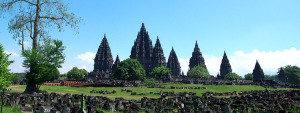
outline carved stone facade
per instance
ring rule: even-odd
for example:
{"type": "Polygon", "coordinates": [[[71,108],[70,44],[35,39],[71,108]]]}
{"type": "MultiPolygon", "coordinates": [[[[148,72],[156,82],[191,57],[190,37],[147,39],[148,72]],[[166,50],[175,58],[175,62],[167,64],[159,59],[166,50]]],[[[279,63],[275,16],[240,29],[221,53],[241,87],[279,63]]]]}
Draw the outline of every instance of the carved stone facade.
{"type": "Polygon", "coordinates": [[[94,68],[93,72],[99,72],[110,73],[112,72],[113,60],[110,47],[106,37],[106,35],[104,35],[104,37],[99,47],[94,60],[94,68]]]}
{"type": "Polygon", "coordinates": [[[118,67],[118,66],[120,63],[120,62],[118,54],[112,68],[112,73],[114,73],[118,67]]]}
{"type": "Polygon", "coordinates": [[[264,74],[264,73],[259,63],[258,62],[257,60],[256,62],[255,67],[252,74],[253,74],[253,82],[264,82],[265,77],[264,74]]]}
{"type": "Polygon", "coordinates": [[[205,68],[206,69],[207,69],[205,63],[204,59],[201,52],[200,51],[199,46],[198,48],[197,40],[196,42],[193,53],[192,52],[192,57],[190,58],[189,65],[190,70],[191,69],[196,66],[201,66],[205,68]]]}
{"type": "Polygon", "coordinates": [[[278,76],[278,80],[283,83],[287,83],[288,82],[288,78],[284,71],[282,67],[281,66],[278,76]]]}
{"type": "Polygon", "coordinates": [[[142,26],[139,32],[138,31],[137,39],[136,39],[132,48],[130,58],[135,59],[137,59],[143,66],[143,67],[146,71],[147,74],[151,69],[151,61],[153,49],[152,42],[147,31],[146,30],[144,23],[142,23],[142,26]]]}
{"type": "Polygon", "coordinates": [[[166,67],[166,60],[164,55],[163,50],[161,46],[159,38],[157,37],[156,43],[154,49],[153,48],[152,61],[152,69],[156,67],[162,67],[162,66],[166,67]]]}
{"type": "Polygon", "coordinates": [[[172,74],[172,75],[177,76],[179,76],[181,73],[181,67],[176,54],[173,48],[173,46],[169,56],[167,64],[167,68],[169,68],[171,70],[172,74]]]}
{"type": "Polygon", "coordinates": [[[227,73],[232,73],[232,71],[230,63],[228,59],[225,50],[224,53],[222,61],[220,67],[220,75],[216,77],[218,78],[221,79],[224,79],[225,77],[225,75],[229,74],[227,73]]]}

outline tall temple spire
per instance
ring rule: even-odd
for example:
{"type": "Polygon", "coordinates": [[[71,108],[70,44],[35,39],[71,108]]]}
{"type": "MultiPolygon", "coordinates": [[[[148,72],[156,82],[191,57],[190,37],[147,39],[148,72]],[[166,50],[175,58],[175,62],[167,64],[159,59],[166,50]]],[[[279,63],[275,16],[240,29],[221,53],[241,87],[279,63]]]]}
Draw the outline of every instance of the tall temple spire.
{"type": "Polygon", "coordinates": [[[160,41],[157,35],[157,39],[156,41],[154,49],[153,47],[152,62],[152,68],[166,66],[166,60],[164,55],[163,50],[161,46],[160,41]]]}
{"type": "Polygon", "coordinates": [[[225,50],[224,53],[222,61],[220,67],[220,76],[217,78],[224,79],[225,78],[225,74],[226,76],[227,74],[232,72],[231,66],[226,54],[225,50]]]}
{"type": "Polygon", "coordinates": [[[279,71],[278,78],[279,81],[283,83],[287,83],[288,82],[288,78],[284,71],[285,70],[281,67],[279,71]]]}
{"type": "Polygon", "coordinates": [[[118,66],[120,63],[119,56],[117,55],[116,59],[112,67],[112,71],[113,73],[117,70],[118,66]]]}
{"type": "Polygon", "coordinates": [[[173,47],[172,48],[172,49],[169,56],[167,64],[167,68],[169,68],[171,70],[172,74],[172,75],[179,76],[181,73],[180,74],[181,70],[180,63],[179,62],[176,54],[173,47]]]}
{"type": "Polygon", "coordinates": [[[151,39],[150,39],[147,31],[146,30],[144,23],[142,23],[142,26],[139,32],[138,33],[137,38],[134,43],[133,48],[132,46],[130,58],[135,59],[136,59],[142,64],[144,69],[145,69],[147,73],[151,70],[151,61],[153,49],[152,43],[151,39]]]}
{"type": "Polygon", "coordinates": [[[192,52],[192,57],[190,58],[189,65],[190,70],[191,69],[195,66],[201,66],[205,68],[206,69],[207,69],[205,63],[204,59],[201,52],[200,51],[199,46],[198,48],[197,40],[196,42],[193,53],[192,52]]]}
{"type": "Polygon", "coordinates": [[[113,60],[110,47],[106,37],[106,34],[104,34],[104,38],[102,40],[95,57],[94,62],[94,68],[93,72],[109,72],[109,74],[112,70],[113,60]]]}
{"type": "Polygon", "coordinates": [[[258,60],[256,60],[255,68],[254,69],[252,75],[253,73],[253,82],[263,82],[265,78],[264,75],[264,73],[259,63],[258,64],[258,60]]]}

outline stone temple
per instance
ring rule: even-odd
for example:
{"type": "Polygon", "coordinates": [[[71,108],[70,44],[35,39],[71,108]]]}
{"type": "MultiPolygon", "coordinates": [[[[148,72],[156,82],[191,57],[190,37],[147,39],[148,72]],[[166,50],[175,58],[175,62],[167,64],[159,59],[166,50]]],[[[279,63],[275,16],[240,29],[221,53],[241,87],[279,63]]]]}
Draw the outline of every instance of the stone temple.
{"type": "Polygon", "coordinates": [[[278,76],[278,80],[283,83],[287,83],[288,82],[288,78],[284,71],[282,67],[281,66],[278,76]]]}
{"type": "Polygon", "coordinates": [[[167,65],[167,69],[168,67],[172,73],[172,75],[179,76],[181,73],[181,67],[176,54],[173,48],[173,46],[169,56],[167,65]]]}
{"type": "Polygon", "coordinates": [[[192,56],[189,61],[189,69],[191,69],[195,66],[201,66],[206,69],[207,69],[205,63],[204,59],[201,52],[200,51],[199,46],[198,48],[197,40],[196,42],[193,53],[192,52],[192,56]]]}
{"type": "Polygon", "coordinates": [[[94,68],[93,72],[99,72],[110,73],[112,72],[112,68],[113,64],[114,61],[112,56],[110,47],[106,37],[106,35],[104,35],[104,38],[103,38],[101,43],[96,54],[94,61],[94,68]]]}
{"type": "Polygon", "coordinates": [[[166,61],[163,51],[162,46],[161,46],[159,38],[157,37],[156,43],[154,47],[152,57],[152,62],[151,60],[152,64],[152,68],[158,67],[162,67],[162,66],[166,67],[166,61]]]}
{"type": "Polygon", "coordinates": [[[217,76],[218,79],[224,79],[225,77],[225,75],[229,74],[227,73],[232,73],[232,71],[230,63],[228,59],[225,50],[224,53],[222,61],[220,67],[220,75],[217,76]]]}
{"type": "Polygon", "coordinates": [[[253,82],[264,82],[265,76],[264,78],[264,73],[259,63],[258,62],[257,60],[255,66],[255,67],[252,74],[253,74],[253,82]]]}
{"type": "Polygon", "coordinates": [[[130,58],[135,59],[136,59],[144,66],[142,67],[146,70],[146,74],[147,73],[151,71],[151,61],[153,50],[152,42],[147,31],[146,30],[144,23],[142,23],[142,26],[139,32],[138,33],[137,38],[134,43],[133,48],[132,46],[130,58]]]}

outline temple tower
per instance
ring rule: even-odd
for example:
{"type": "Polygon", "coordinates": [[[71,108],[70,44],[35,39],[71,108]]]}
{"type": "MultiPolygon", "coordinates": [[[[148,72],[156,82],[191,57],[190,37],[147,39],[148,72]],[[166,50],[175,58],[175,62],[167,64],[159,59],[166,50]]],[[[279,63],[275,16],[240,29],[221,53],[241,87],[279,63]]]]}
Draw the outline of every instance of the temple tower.
{"type": "Polygon", "coordinates": [[[201,52],[200,51],[199,46],[198,48],[197,40],[196,42],[193,53],[192,52],[192,57],[190,58],[189,65],[189,69],[191,69],[195,66],[201,66],[205,68],[206,69],[207,69],[205,63],[204,59],[201,52]]]}
{"type": "Polygon", "coordinates": [[[145,69],[147,73],[151,70],[151,61],[153,49],[152,43],[151,39],[150,39],[147,31],[146,30],[144,23],[142,23],[142,26],[139,32],[138,31],[137,39],[136,39],[132,48],[130,58],[135,59],[136,59],[142,64],[144,69],[145,69]]]}
{"type": "Polygon", "coordinates": [[[232,71],[230,63],[228,59],[225,50],[224,53],[222,61],[220,67],[220,76],[217,77],[220,79],[224,79],[225,77],[225,75],[229,74],[227,73],[232,73],[232,71]]]}
{"type": "Polygon", "coordinates": [[[152,61],[152,69],[156,67],[160,67],[165,66],[166,68],[166,60],[164,55],[163,50],[161,46],[159,38],[157,36],[157,38],[154,49],[153,48],[152,61]]]}
{"type": "Polygon", "coordinates": [[[118,67],[118,66],[120,63],[119,57],[118,54],[112,68],[112,72],[114,73],[118,67]]]}
{"type": "Polygon", "coordinates": [[[171,70],[172,74],[172,75],[177,76],[179,76],[181,73],[181,69],[180,64],[178,60],[177,56],[173,48],[173,46],[169,56],[167,64],[167,68],[169,68],[171,70]]]}
{"type": "Polygon", "coordinates": [[[283,83],[287,83],[288,82],[288,78],[284,71],[282,67],[281,67],[279,71],[278,78],[279,81],[283,83]]]}
{"type": "Polygon", "coordinates": [[[104,38],[103,38],[101,43],[96,54],[94,61],[94,68],[93,72],[106,72],[111,73],[112,71],[113,60],[110,47],[106,37],[106,35],[104,35],[104,38]]]}
{"type": "Polygon", "coordinates": [[[258,62],[257,60],[255,66],[255,67],[252,74],[253,74],[253,82],[263,82],[265,78],[264,75],[264,73],[259,63],[258,62]]]}

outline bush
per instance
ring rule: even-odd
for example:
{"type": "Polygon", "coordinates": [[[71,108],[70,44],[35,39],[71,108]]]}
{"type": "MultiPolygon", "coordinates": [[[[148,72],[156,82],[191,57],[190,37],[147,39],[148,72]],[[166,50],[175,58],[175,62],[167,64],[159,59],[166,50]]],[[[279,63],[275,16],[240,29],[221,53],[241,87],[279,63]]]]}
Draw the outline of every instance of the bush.
{"type": "Polygon", "coordinates": [[[129,58],[121,62],[120,63],[116,71],[113,75],[114,80],[115,79],[122,80],[140,80],[144,79],[145,75],[146,77],[145,71],[139,61],[135,59],[131,59],[129,58]]]}
{"type": "Polygon", "coordinates": [[[150,73],[150,75],[156,78],[165,78],[171,75],[172,75],[172,73],[168,68],[164,67],[155,67],[150,73]]]}
{"type": "Polygon", "coordinates": [[[253,74],[251,73],[249,73],[245,75],[245,80],[253,80],[253,74]]]}
{"type": "Polygon", "coordinates": [[[242,79],[242,77],[235,73],[230,73],[226,75],[225,74],[225,79],[230,80],[242,79]]]}
{"type": "Polygon", "coordinates": [[[144,84],[149,87],[155,87],[156,86],[156,82],[155,78],[150,78],[152,79],[144,79],[144,84]]]}
{"type": "Polygon", "coordinates": [[[187,76],[193,77],[196,78],[200,78],[205,79],[210,77],[209,72],[204,68],[200,66],[196,66],[194,67],[190,70],[187,72],[187,76]]]}
{"type": "Polygon", "coordinates": [[[88,75],[88,72],[84,69],[78,69],[77,67],[73,67],[73,69],[67,72],[67,78],[70,79],[75,80],[79,80],[83,78],[85,78],[83,77],[88,75]]]}

